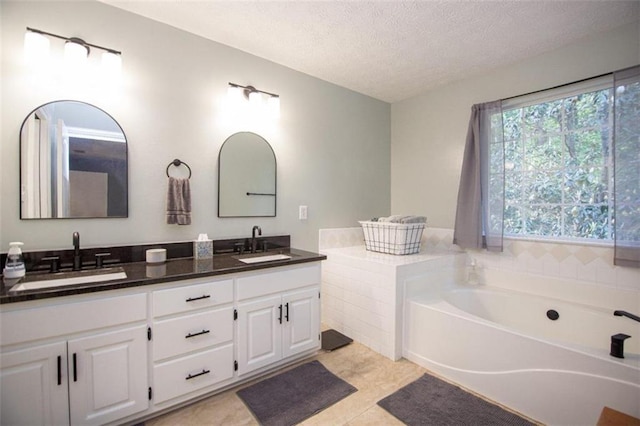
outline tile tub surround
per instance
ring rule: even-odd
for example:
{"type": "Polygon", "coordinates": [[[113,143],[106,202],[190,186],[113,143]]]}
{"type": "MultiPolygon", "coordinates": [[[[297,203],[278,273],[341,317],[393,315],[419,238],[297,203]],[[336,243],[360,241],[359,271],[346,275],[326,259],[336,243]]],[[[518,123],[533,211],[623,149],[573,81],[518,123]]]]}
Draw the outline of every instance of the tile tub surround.
{"type": "Polygon", "coordinates": [[[389,357],[396,360],[393,345],[402,305],[399,280],[414,284],[424,276],[425,282],[445,282],[452,277],[466,282],[471,260],[475,261],[480,284],[490,281],[495,285],[545,295],[545,286],[563,285],[568,294],[590,305],[589,298],[579,296],[597,294],[600,287],[612,287],[640,300],[640,269],[613,266],[613,247],[591,244],[555,243],[506,238],[504,253],[468,250],[465,256],[456,256],[458,266],[462,260],[461,270],[456,271],[448,270],[451,266],[444,260],[432,262],[414,277],[404,275],[402,263],[417,261],[423,253],[454,253],[462,251],[453,244],[453,229],[425,227],[421,242],[421,253],[417,255],[397,256],[368,252],[364,248],[362,229],[358,227],[323,229],[319,231],[319,251],[327,256],[327,261],[323,262],[323,283],[322,318],[326,324],[389,357]],[[522,272],[532,280],[509,279],[510,275],[522,277],[522,272]],[[391,265],[380,260],[388,258],[399,267],[399,272],[391,265]]]}
{"type": "MultiPolygon", "coordinates": [[[[613,247],[600,243],[549,242],[510,238],[506,237],[504,241],[504,251],[500,253],[492,253],[482,250],[467,250],[470,259],[475,258],[479,269],[487,268],[530,273],[564,279],[571,279],[632,290],[640,291],[640,268],[621,267],[613,264],[613,247]]],[[[344,247],[364,244],[362,230],[358,227],[348,228],[320,229],[319,249],[344,247]]],[[[438,249],[459,251],[461,249],[453,244],[453,230],[445,228],[431,228],[427,226],[424,231],[421,242],[422,250],[438,249]]]]}
{"type": "Polygon", "coordinates": [[[328,257],[322,266],[322,319],[325,324],[348,336],[390,359],[397,360],[402,357],[402,311],[405,283],[416,280],[439,283],[456,279],[456,273],[463,270],[466,258],[464,253],[442,250],[424,250],[417,254],[402,256],[397,256],[367,251],[362,245],[356,246],[319,250],[328,257]]]}

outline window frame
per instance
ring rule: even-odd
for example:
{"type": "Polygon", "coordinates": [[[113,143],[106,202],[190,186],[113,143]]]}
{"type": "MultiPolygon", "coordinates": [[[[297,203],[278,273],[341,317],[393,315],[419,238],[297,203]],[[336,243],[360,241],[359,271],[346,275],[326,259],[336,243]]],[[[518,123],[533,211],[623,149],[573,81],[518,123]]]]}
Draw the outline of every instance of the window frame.
{"type": "MultiPolygon", "coordinates": [[[[576,237],[565,235],[565,208],[582,204],[565,199],[566,190],[559,188],[561,198],[558,203],[526,203],[520,205],[540,207],[546,206],[560,208],[559,226],[561,235],[547,235],[524,233],[518,234],[510,233],[505,229],[503,238],[511,240],[522,240],[596,245],[597,246],[613,246],[614,242],[613,223],[614,209],[613,196],[614,187],[613,164],[613,75],[606,75],[575,83],[511,98],[502,101],[503,133],[504,131],[505,114],[515,110],[521,110],[528,107],[557,101],[601,90],[610,90],[608,118],[608,151],[606,160],[601,167],[607,167],[609,171],[606,184],[608,196],[606,201],[608,222],[607,238],[576,237]]],[[[560,160],[561,167],[554,170],[564,175],[569,169],[565,161],[566,150],[565,143],[567,135],[576,133],[575,129],[569,130],[565,127],[552,135],[560,137],[563,145],[562,156],[560,160]]],[[[524,169],[525,161],[522,168],[519,172],[521,177],[527,180],[535,171],[524,169]]],[[[506,144],[517,139],[508,139],[504,136],[502,159],[506,162],[506,144]]],[[[532,135],[527,135],[523,132],[520,136],[522,154],[525,152],[525,138],[532,135]]],[[[506,213],[510,200],[504,190],[504,212],[506,213]]],[[[511,172],[503,169],[505,186],[507,186],[507,177],[511,172]]],[[[563,124],[565,117],[565,111],[564,106],[561,111],[563,124]]],[[[525,186],[522,182],[520,190],[525,191],[525,186]]],[[[527,199],[522,196],[518,200],[527,199]]],[[[581,128],[580,132],[588,128],[581,128]]],[[[584,205],[597,205],[584,203],[584,205]]],[[[529,182],[535,182],[534,178],[529,182]]]]}

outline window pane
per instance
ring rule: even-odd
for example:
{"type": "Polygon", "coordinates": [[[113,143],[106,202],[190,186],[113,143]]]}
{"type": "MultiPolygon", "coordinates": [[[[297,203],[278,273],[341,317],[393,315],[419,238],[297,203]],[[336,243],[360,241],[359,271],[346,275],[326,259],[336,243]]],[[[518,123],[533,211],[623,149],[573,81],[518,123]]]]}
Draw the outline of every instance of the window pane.
{"type": "Polygon", "coordinates": [[[555,236],[561,236],[561,206],[531,206],[526,212],[527,216],[525,230],[528,235],[555,236]]]}
{"type": "Polygon", "coordinates": [[[608,169],[601,167],[592,167],[588,169],[580,168],[570,168],[566,169],[565,178],[565,201],[571,203],[590,203],[588,204],[608,202],[608,169]]]}
{"type": "Polygon", "coordinates": [[[608,206],[604,205],[596,206],[590,205],[565,207],[565,227],[564,234],[571,237],[601,239],[610,239],[609,230],[609,217],[608,206]]]}
{"type": "Polygon", "coordinates": [[[562,100],[530,106],[523,109],[524,117],[524,133],[529,134],[560,133],[561,129],[562,105],[562,100]]]}
{"type": "Polygon", "coordinates": [[[520,139],[521,135],[522,117],[521,119],[522,109],[515,109],[504,112],[503,117],[504,140],[507,141],[518,139],[520,139]]]}
{"type": "Polygon", "coordinates": [[[558,168],[562,166],[563,146],[562,136],[550,136],[542,135],[537,137],[525,139],[525,161],[527,170],[558,168]]]}
{"type": "Polygon", "coordinates": [[[524,194],[526,201],[532,204],[557,204],[562,202],[562,172],[557,171],[536,171],[524,174],[524,194]]]}
{"type": "Polygon", "coordinates": [[[513,205],[508,205],[505,207],[504,218],[504,230],[505,234],[509,234],[516,235],[524,233],[523,220],[522,210],[518,207],[513,205]]]}

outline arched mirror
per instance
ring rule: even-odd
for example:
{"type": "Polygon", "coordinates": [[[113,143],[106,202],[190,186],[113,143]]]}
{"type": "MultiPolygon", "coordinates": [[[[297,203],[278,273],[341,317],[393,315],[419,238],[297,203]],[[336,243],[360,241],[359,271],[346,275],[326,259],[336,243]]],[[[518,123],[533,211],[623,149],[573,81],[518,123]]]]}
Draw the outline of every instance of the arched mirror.
{"type": "Polygon", "coordinates": [[[276,160],[274,152],[269,143],[259,135],[249,132],[240,132],[230,136],[222,145],[218,160],[218,217],[271,217],[276,216],[276,160]]]}
{"type": "Polygon", "coordinates": [[[25,118],[20,131],[20,149],[21,219],[82,218],[112,218],[128,216],[128,183],[127,142],[123,130],[115,120],[103,110],[87,103],[76,101],[54,101],[38,107],[25,118]]]}

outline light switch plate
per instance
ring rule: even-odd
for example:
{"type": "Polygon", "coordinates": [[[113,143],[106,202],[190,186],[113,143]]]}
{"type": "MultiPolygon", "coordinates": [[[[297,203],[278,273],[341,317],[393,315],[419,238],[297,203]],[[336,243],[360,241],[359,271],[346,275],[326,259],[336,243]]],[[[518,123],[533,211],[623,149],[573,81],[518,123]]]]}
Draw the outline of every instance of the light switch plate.
{"type": "Polygon", "coordinates": [[[302,205],[300,206],[299,207],[299,220],[307,220],[308,214],[308,210],[306,205],[302,205]]]}

